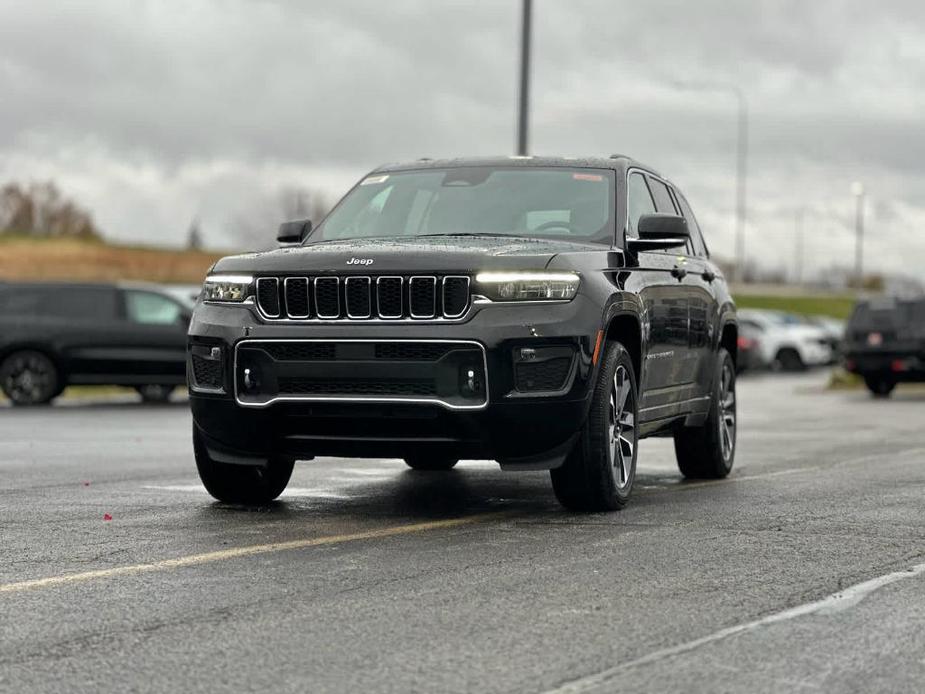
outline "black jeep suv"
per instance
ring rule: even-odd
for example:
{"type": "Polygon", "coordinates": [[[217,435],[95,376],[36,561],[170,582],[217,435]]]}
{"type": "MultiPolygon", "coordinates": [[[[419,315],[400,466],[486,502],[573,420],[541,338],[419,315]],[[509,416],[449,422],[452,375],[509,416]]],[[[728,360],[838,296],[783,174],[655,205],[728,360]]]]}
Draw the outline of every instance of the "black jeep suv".
{"type": "Polygon", "coordinates": [[[673,436],[680,470],[688,477],[724,477],[734,460],[736,425],[735,370],[737,335],[734,306],[720,272],[712,263],[690,206],[677,188],[649,168],[619,155],[608,159],[510,158],[418,162],[380,167],[360,181],[316,228],[309,222],[282,224],[279,250],[224,258],[211,269],[189,328],[189,374],[195,456],[201,478],[211,495],[224,501],[258,503],[275,498],[285,488],[296,460],[315,456],[400,457],[415,470],[447,470],[464,458],[492,458],[509,470],[549,469],[557,498],[570,509],[613,510],[626,504],[634,481],[639,438],[656,435],[673,436]]]}
{"type": "Polygon", "coordinates": [[[848,322],[846,330],[845,365],[848,370],[861,376],[867,387],[875,397],[888,397],[899,382],[925,382],[925,298],[913,299],[899,299],[886,297],[858,302],[848,322]]]}

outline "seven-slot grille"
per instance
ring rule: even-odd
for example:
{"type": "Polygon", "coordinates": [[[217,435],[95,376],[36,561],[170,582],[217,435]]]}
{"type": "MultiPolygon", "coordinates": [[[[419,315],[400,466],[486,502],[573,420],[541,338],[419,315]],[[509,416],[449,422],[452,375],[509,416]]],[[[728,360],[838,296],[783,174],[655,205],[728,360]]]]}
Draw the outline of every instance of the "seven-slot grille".
{"type": "Polygon", "coordinates": [[[261,315],[270,319],[313,320],[349,320],[456,319],[462,317],[470,307],[470,277],[462,275],[437,276],[433,275],[335,276],[326,275],[317,277],[295,276],[282,278],[261,276],[256,283],[256,302],[261,315]]]}

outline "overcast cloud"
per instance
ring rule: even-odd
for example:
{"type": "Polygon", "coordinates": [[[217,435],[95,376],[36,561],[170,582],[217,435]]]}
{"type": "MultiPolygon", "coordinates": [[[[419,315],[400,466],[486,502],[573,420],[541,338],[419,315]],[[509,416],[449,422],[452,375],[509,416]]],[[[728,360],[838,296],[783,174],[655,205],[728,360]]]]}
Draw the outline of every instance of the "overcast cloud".
{"type": "MultiPolygon", "coordinates": [[[[231,224],[282,186],[308,186],[339,195],[362,173],[382,162],[414,158],[511,153],[514,137],[519,0],[448,2],[433,0],[270,2],[62,2],[0,0],[0,181],[55,178],[66,192],[91,209],[106,235],[117,240],[181,244],[191,217],[199,216],[208,245],[229,246],[231,224]]],[[[535,0],[532,152],[553,154],[630,154],[658,168],[687,192],[716,252],[731,257],[733,250],[735,100],[708,84],[736,84],[746,91],[751,110],[748,252],[767,266],[791,264],[796,208],[806,207],[808,269],[853,261],[851,181],[862,180],[869,192],[867,262],[869,269],[918,271],[925,256],[925,4],[920,2],[722,1],[535,0]]]]}

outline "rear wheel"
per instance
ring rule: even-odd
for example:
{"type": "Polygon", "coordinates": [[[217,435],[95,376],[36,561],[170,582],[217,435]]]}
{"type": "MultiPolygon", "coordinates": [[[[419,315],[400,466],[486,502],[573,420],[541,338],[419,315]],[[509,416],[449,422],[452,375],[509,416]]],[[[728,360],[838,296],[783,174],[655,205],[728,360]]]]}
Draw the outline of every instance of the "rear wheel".
{"type": "Polygon", "coordinates": [[[778,351],[774,361],[774,366],[779,370],[787,372],[795,372],[804,371],[806,367],[799,353],[794,348],[783,348],[778,351]]]}
{"type": "Polygon", "coordinates": [[[0,363],[0,387],[14,405],[35,405],[46,404],[62,391],[58,370],[53,361],[44,353],[32,350],[23,350],[12,353],[0,363]]]}
{"type": "Polygon", "coordinates": [[[891,394],[895,387],[895,382],[889,380],[881,377],[871,376],[864,376],[865,385],[875,398],[888,398],[891,394]]]}
{"type": "Polygon", "coordinates": [[[630,354],[619,342],[612,342],[607,345],[596,383],[588,418],[572,451],[562,466],[551,471],[552,484],[557,499],[568,509],[582,511],[608,511],[623,508],[629,499],[635,477],[638,437],[637,429],[638,409],[638,395],[635,372],[630,354]]]}
{"type": "Polygon", "coordinates": [[[716,358],[716,370],[709,414],[704,424],[700,427],[683,429],[675,434],[674,441],[678,467],[686,478],[725,478],[732,469],[735,455],[737,422],[736,387],[736,376],[733,361],[727,350],[721,347],[716,358]]]}
{"type": "Polygon", "coordinates": [[[405,458],[405,462],[407,466],[414,470],[425,471],[433,471],[450,470],[458,463],[458,459],[438,457],[420,456],[416,457],[405,458]]]}
{"type": "Polygon", "coordinates": [[[217,500],[228,503],[249,504],[264,504],[274,500],[281,494],[289,482],[294,466],[294,461],[280,458],[271,458],[266,465],[256,466],[220,463],[211,457],[200,432],[194,424],[193,431],[194,453],[198,472],[201,480],[207,491],[217,500]]]}
{"type": "Polygon", "coordinates": [[[147,385],[139,386],[135,388],[141,397],[143,402],[150,403],[164,403],[168,401],[174,390],[173,386],[151,384],[147,385]]]}

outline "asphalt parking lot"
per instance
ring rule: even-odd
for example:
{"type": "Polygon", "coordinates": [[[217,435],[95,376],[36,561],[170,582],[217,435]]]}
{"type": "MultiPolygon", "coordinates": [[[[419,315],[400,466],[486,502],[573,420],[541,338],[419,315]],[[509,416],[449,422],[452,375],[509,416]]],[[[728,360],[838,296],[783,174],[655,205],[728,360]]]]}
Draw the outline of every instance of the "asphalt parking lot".
{"type": "Polygon", "coordinates": [[[572,515],[558,508],[545,473],[511,474],[477,461],[443,473],[410,472],[398,461],[324,459],[298,465],[287,493],[270,508],[246,508],[217,505],[203,491],[194,472],[187,407],[86,402],[45,409],[0,409],[0,691],[203,691],[221,689],[275,691],[476,691],[480,692],[918,690],[925,676],[925,391],[900,390],[888,401],[873,401],[864,391],[825,392],[825,374],[744,378],[739,387],[740,436],[736,470],[726,481],[683,483],[668,440],[644,441],[635,497],[626,511],[603,515],[572,515]]]}

